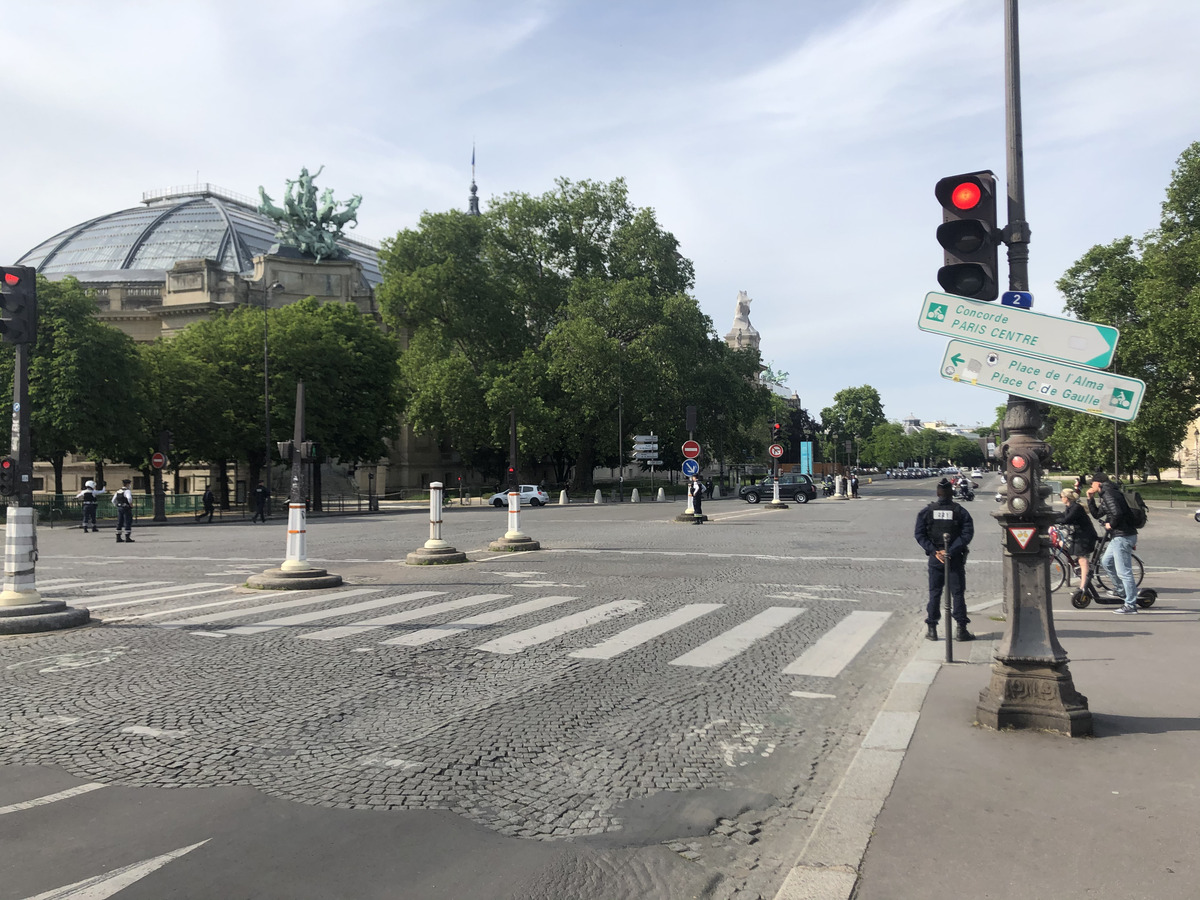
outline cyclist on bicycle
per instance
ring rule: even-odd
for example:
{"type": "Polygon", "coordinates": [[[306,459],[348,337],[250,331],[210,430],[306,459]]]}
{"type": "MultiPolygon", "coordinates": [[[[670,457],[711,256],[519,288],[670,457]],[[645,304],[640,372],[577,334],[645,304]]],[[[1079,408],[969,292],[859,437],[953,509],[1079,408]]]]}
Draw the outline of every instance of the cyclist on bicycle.
{"type": "Polygon", "coordinates": [[[1128,506],[1119,489],[1111,483],[1106,473],[1098,471],[1091,475],[1091,485],[1087,492],[1089,513],[1102,521],[1110,537],[1110,541],[1100,562],[1113,579],[1114,594],[1121,596],[1125,604],[1114,613],[1128,615],[1137,613],[1137,586],[1132,563],[1132,553],[1136,548],[1138,532],[1130,519],[1128,506]]]}
{"type": "Polygon", "coordinates": [[[1096,545],[1097,537],[1086,510],[1078,501],[1080,496],[1077,491],[1070,488],[1062,489],[1060,495],[1065,507],[1063,512],[1058,515],[1056,523],[1069,529],[1069,543],[1066,548],[1079,564],[1081,584],[1087,584],[1090,556],[1096,545]]]}

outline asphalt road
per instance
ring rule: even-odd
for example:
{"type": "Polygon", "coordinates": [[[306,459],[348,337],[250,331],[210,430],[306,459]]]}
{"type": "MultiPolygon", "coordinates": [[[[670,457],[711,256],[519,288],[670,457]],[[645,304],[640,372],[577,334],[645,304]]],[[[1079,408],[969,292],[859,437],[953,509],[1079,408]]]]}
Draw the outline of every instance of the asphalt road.
{"type": "MultiPolygon", "coordinates": [[[[773,897],[811,829],[812,820],[923,634],[924,558],[911,536],[915,513],[933,495],[933,480],[863,484],[859,501],[819,500],[781,512],[732,500],[706,503],[706,526],[675,525],[681,504],[551,506],[522,512],[522,529],[546,548],[534,553],[496,554],[485,548],[507,528],[505,511],[476,507],[446,509],[444,537],[472,559],[461,566],[407,567],[402,560],[429,535],[425,510],[309,522],[308,557],[345,578],[344,588],[299,594],[254,592],[240,586],[246,576],[280,564],[286,541],[283,521],[135,526],[135,544],[64,528],[40,529],[39,588],[92,610],[100,624],[63,633],[0,639],[0,900],[145,900],[167,898],[723,898],[773,897]]],[[[1149,573],[1193,565],[1197,527],[1189,509],[1156,510],[1139,549],[1149,573]]],[[[1000,596],[1000,544],[987,480],[970,508],[979,530],[968,567],[968,604],[1000,596]]],[[[985,637],[1001,630],[993,611],[976,615],[972,630],[985,637]]]]}

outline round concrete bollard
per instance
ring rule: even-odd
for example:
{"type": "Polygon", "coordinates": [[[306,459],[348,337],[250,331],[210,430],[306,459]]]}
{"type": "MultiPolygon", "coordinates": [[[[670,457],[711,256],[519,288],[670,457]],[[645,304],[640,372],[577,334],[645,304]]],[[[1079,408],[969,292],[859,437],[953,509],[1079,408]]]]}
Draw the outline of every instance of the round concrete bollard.
{"type": "Polygon", "coordinates": [[[660,487],[658,490],[656,498],[656,502],[665,502],[665,489],[660,487]]]}
{"type": "Polygon", "coordinates": [[[636,503],[640,502],[639,492],[637,488],[633,488],[631,492],[630,503],[636,503]]]}
{"type": "Polygon", "coordinates": [[[561,505],[569,505],[569,501],[568,496],[566,490],[562,490],[559,497],[558,504],[561,505]]]}
{"type": "Polygon", "coordinates": [[[595,490],[595,494],[593,503],[597,505],[602,504],[602,494],[600,489],[595,490]]]}
{"type": "Polygon", "coordinates": [[[721,495],[719,485],[714,485],[712,492],[711,499],[720,499],[721,495]]]}

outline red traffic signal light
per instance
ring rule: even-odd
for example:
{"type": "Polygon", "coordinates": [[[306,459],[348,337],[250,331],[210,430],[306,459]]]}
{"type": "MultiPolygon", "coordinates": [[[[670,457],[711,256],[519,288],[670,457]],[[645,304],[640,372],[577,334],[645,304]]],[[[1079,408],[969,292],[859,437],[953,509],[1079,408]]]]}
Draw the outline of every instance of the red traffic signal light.
{"type": "Polygon", "coordinates": [[[0,309],[5,314],[0,320],[0,339],[7,343],[18,344],[32,343],[36,337],[37,306],[36,301],[36,270],[31,267],[2,267],[3,278],[0,284],[0,309]]]}
{"type": "Polygon", "coordinates": [[[936,237],[944,252],[944,264],[937,273],[938,283],[949,293],[978,300],[991,301],[998,297],[998,255],[999,231],[996,219],[996,184],[994,174],[988,170],[940,179],[935,186],[935,196],[943,208],[943,223],[937,228],[936,237]]]}
{"type": "Polygon", "coordinates": [[[0,495],[6,496],[10,496],[16,493],[17,484],[16,473],[16,461],[11,457],[0,458],[0,495]]]}
{"type": "Polygon", "coordinates": [[[1007,504],[1009,512],[1015,515],[1024,516],[1032,512],[1034,505],[1034,477],[1032,459],[1024,453],[1011,453],[1008,459],[1006,483],[1007,493],[1007,504]]]}

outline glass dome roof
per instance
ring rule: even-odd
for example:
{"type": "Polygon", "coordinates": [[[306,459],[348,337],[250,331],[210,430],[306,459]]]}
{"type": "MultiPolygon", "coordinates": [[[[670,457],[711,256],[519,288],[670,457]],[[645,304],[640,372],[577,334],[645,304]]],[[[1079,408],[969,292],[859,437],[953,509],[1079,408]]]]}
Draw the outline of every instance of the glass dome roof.
{"type": "MultiPolygon", "coordinates": [[[[164,280],[167,271],[179,260],[207,258],[215,261],[222,269],[247,275],[253,272],[253,257],[264,254],[275,242],[276,224],[258,212],[254,200],[205,184],[143,194],[143,205],[95,218],[58,233],[24,254],[15,264],[36,267],[40,273],[51,279],[72,275],[84,281],[164,280]]],[[[339,243],[351,258],[362,264],[365,281],[374,288],[382,281],[375,247],[364,241],[344,237],[339,243]]]]}

